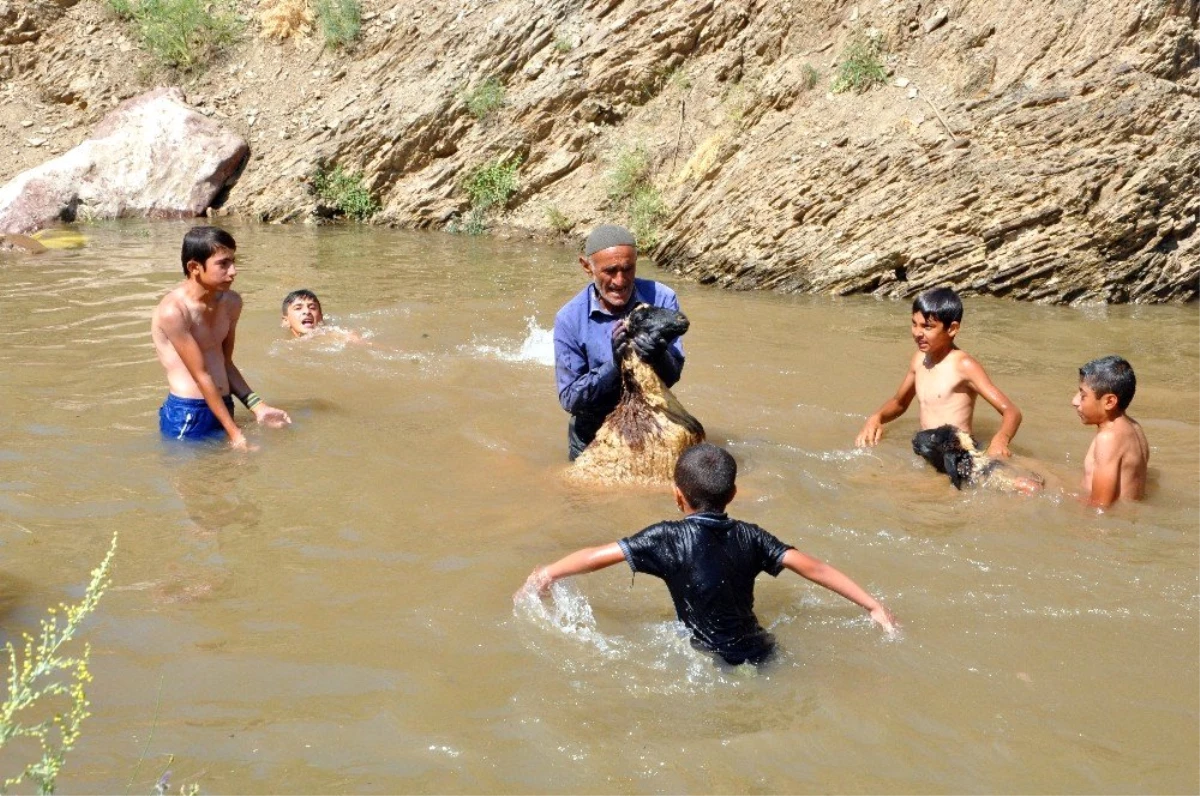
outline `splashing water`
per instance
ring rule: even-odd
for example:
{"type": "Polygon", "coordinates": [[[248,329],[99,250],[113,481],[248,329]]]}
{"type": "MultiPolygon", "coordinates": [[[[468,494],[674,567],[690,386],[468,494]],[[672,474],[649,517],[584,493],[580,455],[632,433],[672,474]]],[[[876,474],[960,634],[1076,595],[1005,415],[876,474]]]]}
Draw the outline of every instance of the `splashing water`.
{"type": "Polygon", "coordinates": [[[529,316],[526,320],[526,337],[517,345],[510,341],[504,341],[497,344],[478,343],[468,348],[474,353],[508,362],[529,362],[546,366],[554,366],[553,329],[543,329],[538,326],[535,318],[529,316]]]}

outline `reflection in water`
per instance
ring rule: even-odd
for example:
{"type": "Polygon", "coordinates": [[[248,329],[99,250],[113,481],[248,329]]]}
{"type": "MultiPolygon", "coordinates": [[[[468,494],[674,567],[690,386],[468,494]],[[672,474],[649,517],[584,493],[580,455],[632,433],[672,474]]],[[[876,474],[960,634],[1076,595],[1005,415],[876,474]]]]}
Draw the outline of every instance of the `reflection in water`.
{"type": "MultiPolygon", "coordinates": [[[[793,577],[760,584],[754,611],[779,641],[778,657],[763,669],[724,670],[686,643],[663,585],[618,566],[513,606],[511,595],[535,563],[628,535],[675,512],[666,490],[576,490],[563,481],[565,417],[554,393],[549,336],[554,314],[582,283],[574,254],[564,249],[365,228],[235,227],[243,299],[236,360],[258,392],[294,417],[288,430],[261,430],[239,417],[257,452],[164,447],[155,427],[164,387],[148,338],[149,311],[178,278],[178,244],[187,224],[117,224],[90,227],[90,248],[1,263],[0,282],[8,323],[0,324],[0,594],[16,594],[0,621],[6,633],[29,628],[45,608],[74,593],[120,529],[113,587],[86,630],[95,650],[91,716],[63,783],[82,791],[125,790],[137,757],[172,762],[174,777],[214,792],[426,792],[1197,791],[1200,699],[1197,483],[1200,479],[1200,324],[1195,306],[1070,309],[968,299],[962,342],[1026,416],[1014,445],[1023,465],[1048,475],[1047,490],[1035,499],[955,489],[910,452],[916,410],[889,425],[878,449],[852,448],[863,418],[896,383],[911,352],[907,306],[890,302],[720,292],[656,274],[674,287],[692,323],[678,397],[739,460],[739,494],[730,511],[850,573],[904,621],[904,639],[891,642],[842,599],[793,577]],[[1097,516],[1072,499],[1092,435],[1069,406],[1082,362],[1116,351],[1137,368],[1139,387],[1131,409],[1152,444],[1150,499],[1097,516]],[[309,287],[371,346],[287,338],[279,326],[279,298],[300,284],[309,287]]],[[[159,772],[145,765],[133,789],[149,793],[159,772]]],[[[978,434],[989,437],[998,421],[980,406],[978,434]]]]}

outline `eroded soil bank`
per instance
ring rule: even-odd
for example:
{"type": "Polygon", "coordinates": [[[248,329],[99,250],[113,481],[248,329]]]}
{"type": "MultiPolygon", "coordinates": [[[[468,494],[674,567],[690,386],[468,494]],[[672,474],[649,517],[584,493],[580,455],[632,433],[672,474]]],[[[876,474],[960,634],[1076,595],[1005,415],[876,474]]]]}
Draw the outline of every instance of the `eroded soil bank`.
{"type": "Polygon", "coordinates": [[[462,180],[481,165],[514,154],[521,158],[519,191],[489,221],[490,227],[574,238],[600,220],[623,219],[628,209],[612,197],[612,173],[632,151],[646,154],[650,183],[663,204],[654,255],[660,263],[699,280],[736,288],[907,296],[932,285],[1045,302],[1194,301],[1200,276],[1196,229],[1200,205],[1200,106],[1196,0],[1034,0],[1022,2],[878,0],[874,2],[650,2],[365,0],[362,35],[351,52],[326,51],[316,36],[269,42],[260,36],[257,3],[244,0],[245,36],[198,75],[164,73],[101,0],[0,0],[0,178],[5,180],[75,145],[114,103],[159,84],[180,84],[192,104],[246,137],[254,154],[224,209],[268,221],[307,221],[321,214],[310,183],[316,169],[338,166],[360,173],[383,207],[373,222],[432,229],[460,223],[470,208],[462,180]],[[870,35],[882,40],[888,83],[862,94],[830,91],[847,45],[870,35]],[[481,120],[467,108],[471,90],[491,78],[503,84],[504,104],[481,120]]]}

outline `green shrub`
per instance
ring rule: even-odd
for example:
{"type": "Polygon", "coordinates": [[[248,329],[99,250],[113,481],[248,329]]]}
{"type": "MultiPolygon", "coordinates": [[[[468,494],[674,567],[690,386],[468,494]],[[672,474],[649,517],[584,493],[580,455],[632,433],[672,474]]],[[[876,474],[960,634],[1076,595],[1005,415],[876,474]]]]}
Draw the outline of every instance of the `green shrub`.
{"type": "Polygon", "coordinates": [[[667,213],[667,207],[657,189],[652,185],[644,185],[638,187],[630,198],[627,209],[630,219],[630,227],[640,248],[648,250],[656,246],[661,236],[659,225],[667,213]]]}
{"type": "Polygon", "coordinates": [[[521,160],[520,156],[512,155],[498,158],[473,170],[463,182],[463,188],[469,199],[472,207],[487,210],[497,206],[503,206],[518,189],[519,185],[517,175],[521,160]]]}
{"type": "Polygon", "coordinates": [[[519,188],[518,172],[522,159],[516,154],[497,158],[472,170],[463,181],[461,186],[470,203],[470,208],[463,221],[450,227],[451,231],[475,235],[487,232],[487,220],[494,209],[503,207],[519,188]]]}
{"type": "Polygon", "coordinates": [[[631,229],[640,247],[648,249],[656,245],[660,237],[659,225],[667,213],[667,206],[652,181],[649,156],[641,145],[619,151],[613,161],[613,166],[608,175],[607,193],[611,204],[621,209],[628,215],[631,229]]]}
{"type": "Polygon", "coordinates": [[[489,77],[469,90],[464,92],[463,99],[469,112],[477,119],[481,121],[491,116],[505,104],[505,87],[497,78],[489,77]]]}
{"type": "MultiPolygon", "coordinates": [[[[6,777],[0,785],[0,793],[26,780],[35,783],[42,794],[52,794],[67,753],[80,737],[82,721],[89,715],[85,686],[93,678],[88,669],[90,644],[77,657],[62,655],[63,646],[72,640],[84,619],[93,612],[110,583],[110,565],[116,549],[117,537],[114,533],[109,550],[99,566],[91,572],[92,577],[81,601],[75,605],[62,605],[49,611],[50,617],[41,621],[38,639],[24,633],[23,651],[20,657],[10,641],[5,643],[10,668],[7,678],[7,698],[0,706],[0,752],[11,740],[36,740],[41,752],[40,760],[27,764],[13,776],[1,770],[0,775],[6,777]],[[24,718],[34,712],[50,716],[39,721],[24,718]],[[55,708],[53,703],[65,701],[65,710],[55,708]]],[[[10,753],[5,766],[15,760],[10,753]]]]}
{"type": "Polygon", "coordinates": [[[648,155],[644,148],[640,145],[620,150],[614,158],[613,166],[608,175],[607,195],[610,201],[618,205],[630,199],[637,188],[650,180],[650,167],[648,155]]]}
{"type": "Polygon", "coordinates": [[[322,168],[317,170],[311,179],[313,190],[324,205],[348,217],[358,221],[365,221],[379,210],[379,204],[371,193],[362,183],[362,174],[355,172],[348,172],[337,166],[331,171],[322,168]]]}
{"type": "Polygon", "coordinates": [[[554,50],[562,55],[570,52],[575,48],[575,40],[573,36],[565,32],[559,32],[556,36],[553,45],[554,50]]]}
{"type": "Polygon", "coordinates": [[[109,7],[121,18],[130,21],[136,28],[140,43],[163,65],[187,72],[203,66],[223,47],[235,41],[242,28],[242,20],[236,15],[233,0],[108,0],[109,7]]]}
{"type": "Polygon", "coordinates": [[[806,63],[802,68],[802,84],[805,90],[811,90],[818,84],[820,75],[817,69],[810,64],[806,63]]]}
{"type": "Polygon", "coordinates": [[[332,49],[345,49],[357,39],[361,30],[362,13],[360,0],[316,0],[316,13],[319,25],[323,35],[326,47],[332,49]]]}
{"type": "Polygon", "coordinates": [[[120,19],[127,20],[133,19],[134,15],[134,7],[131,0],[108,0],[108,6],[120,19]]]}
{"type": "Polygon", "coordinates": [[[843,51],[832,87],[833,93],[841,93],[849,90],[859,94],[885,83],[887,78],[882,58],[882,44],[879,36],[855,37],[843,51]]]}
{"type": "Polygon", "coordinates": [[[565,234],[571,231],[574,227],[574,222],[555,206],[548,204],[545,208],[545,214],[547,222],[551,229],[560,234],[565,234]]]}

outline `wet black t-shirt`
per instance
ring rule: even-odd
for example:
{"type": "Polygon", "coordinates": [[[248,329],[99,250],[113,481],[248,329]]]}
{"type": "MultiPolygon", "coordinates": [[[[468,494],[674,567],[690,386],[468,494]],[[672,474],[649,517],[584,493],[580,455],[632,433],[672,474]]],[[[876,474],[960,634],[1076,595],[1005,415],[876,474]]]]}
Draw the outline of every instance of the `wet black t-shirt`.
{"type": "Polygon", "coordinates": [[[690,628],[695,642],[735,665],[747,661],[760,661],[773,649],[774,637],[762,628],[753,612],[755,579],[761,571],[776,577],[782,569],[783,555],[791,548],[757,525],[729,519],[724,513],[695,513],[682,520],[660,522],[618,542],[632,570],[659,577],[666,582],[680,621],[690,628]]]}

